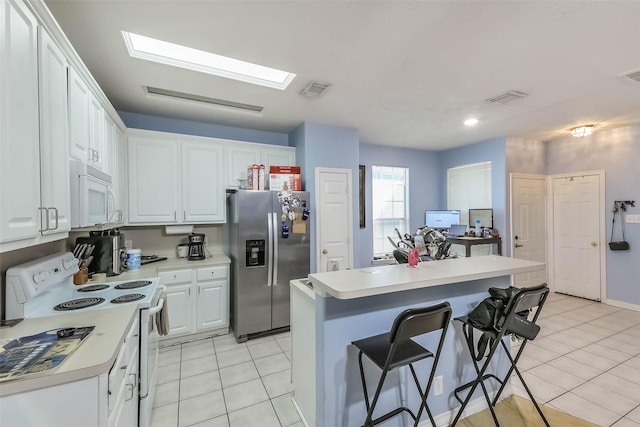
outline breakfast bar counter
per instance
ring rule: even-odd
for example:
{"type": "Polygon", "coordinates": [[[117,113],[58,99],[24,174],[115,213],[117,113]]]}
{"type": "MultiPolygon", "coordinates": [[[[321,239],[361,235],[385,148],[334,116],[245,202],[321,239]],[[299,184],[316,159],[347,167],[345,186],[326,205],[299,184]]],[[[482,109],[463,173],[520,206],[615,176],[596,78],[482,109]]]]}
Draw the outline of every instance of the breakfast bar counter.
{"type": "MultiPolygon", "coordinates": [[[[350,342],[389,331],[396,316],[406,308],[432,305],[447,300],[453,309],[453,317],[465,315],[488,295],[487,290],[491,287],[509,287],[512,275],[545,269],[545,264],[495,255],[424,262],[413,268],[404,264],[310,274],[308,278],[313,291],[301,281],[291,281],[292,380],[294,384],[294,401],[309,426],[362,426],[366,413],[358,366],[358,352],[350,342]],[[315,371],[315,375],[310,375],[309,370],[315,371]]],[[[475,372],[459,326],[454,321],[449,326],[441,359],[435,375],[443,378],[442,394],[434,396],[433,389],[429,396],[429,405],[438,424],[446,425],[452,419],[459,404],[453,396],[454,388],[474,378],[475,372]]],[[[375,412],[382,413],[402,405],[417,409],[421,404],[411,376],[403,368],[389,373],[375,412]]],[[[415,367],[421,382],[425,384],[432,361],[419,361],[415,367]]],[[[497,374],[505,373],[509,365],[506,356],[494,358],[493,369],[497,374]]],[[[367,384],[376,385],[380,373],[377,368],[365,365],[367,384]]],[[[426,335],[415,340],[433,351],[437,345],[437,337],[426,335]]],[[[409,420],[397,415],[384,424],[402,426],[409,420]]],[[[478,393],[471,402],[470,408],[474,408],[473,401],[479,398],[477,406],[485,400],[478,393]]],[[[504,395],[510,395],[508,387],[504,395]]]]}

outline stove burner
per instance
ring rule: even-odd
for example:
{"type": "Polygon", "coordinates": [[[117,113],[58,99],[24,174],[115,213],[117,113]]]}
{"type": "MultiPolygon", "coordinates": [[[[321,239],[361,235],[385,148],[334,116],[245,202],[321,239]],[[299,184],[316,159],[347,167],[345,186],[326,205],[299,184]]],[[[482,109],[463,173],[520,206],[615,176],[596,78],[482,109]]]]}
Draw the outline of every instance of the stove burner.
{"type": "Polygon", "coordinates": [[[93,297],[91,298],[83,298],[67,301],[57,305],[54,308],[54,310],[59,311],[64,311],[75,310],[89,307],[97,305],[105,301],[104,298],[93,297]]]}
{"type": "Polygon", "coordinates": [[[142,287],[150,285],[153,282],[149,281],[132,281],[130,282],[126,282],[115,286],[115,289],[133,289],[142,287]]]}
{"type": "Polygon", "coordinates": [[[97,291],[109,288],[109,285],[103,285],[105,284],[100,285],[97,284],[88,286],[78,289],[78,292],[88,292],[97,291]]]}
{"type": "Polygon", "coordinates": [[[111,300],[111,303],[115,304],[126,303],[139,300],[144,298],[146,296],[142,294],[133,293],[135,294],[128,294],[117,297],[111,300]]]}

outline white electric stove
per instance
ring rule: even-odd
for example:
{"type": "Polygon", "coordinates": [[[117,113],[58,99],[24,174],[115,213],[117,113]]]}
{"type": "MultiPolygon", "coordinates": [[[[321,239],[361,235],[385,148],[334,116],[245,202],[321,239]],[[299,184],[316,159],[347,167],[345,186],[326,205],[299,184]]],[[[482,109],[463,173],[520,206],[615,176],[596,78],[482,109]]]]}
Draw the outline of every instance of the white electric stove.
{"type": "Polygon", "coordinates": [[[158,351],[158,335],[154,316],[163,308],[165,301],[159,296],[164,287],[160,286],[157,278],[153,277],[137,280],[127,280],[104,283],[96,283],[78,286],[73,284],[73,276],[78,270],[78,262],[71,252],[63,252],[35,260],[9,269],[6,274],[7,279],[6,302],[6,319],[45,317],[73,312],[95,310],[113,307],[120,304],[137,304],[140,315],[140,331],[139,414],[139,427],[146,427],[150,426],[150,416],[153,403],[156,375],[154,375],[158,351]]]}

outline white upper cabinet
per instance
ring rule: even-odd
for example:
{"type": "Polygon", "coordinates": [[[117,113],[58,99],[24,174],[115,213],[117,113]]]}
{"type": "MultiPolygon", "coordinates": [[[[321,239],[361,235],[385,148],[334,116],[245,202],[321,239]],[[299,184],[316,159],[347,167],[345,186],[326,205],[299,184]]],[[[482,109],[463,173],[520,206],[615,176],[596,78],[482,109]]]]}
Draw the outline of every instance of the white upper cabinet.
{"type": "Polygon", "coordinates": [[[2,46],[0,62],[3,69],[0,82],[2,108],[0,108],[1,119],[0,132],[0,187],[2,195],[0,206],[0,241],[4,242],[28,238],[38,235],[40,228],[39,128],[38,107],[37,20],[21,1],[5,0],[1,3],[0,20],[3,24],[1,46],[2,46]]]}
{"type": "Polygon", "coordinates": [[[268,176],[270,166],[274,165],[281,166],[291,166],[295,165],[295,148],[237,141],[225,140],[226,162],[225,184],[226,188],[239,188],[242,181],[247,180],[247,169],[253,164],[261,164],[265,165],[265,172],[268,176]]]}
{"type": "Polygon", "coordinates": [[[261,155],[260,151],[254,148],[252,144],[245,144],[241,143],[227,142],[226,151],[227,160],[226,165],[227,166],[225,183],[227,188],[239,188],[242,180],[247,181],[247,169],[253,164],[260,164],[261,159],[261,155]]]}
{"type": "Polygon", "coordinates": [[[102,171],[106,171],[106,165],[108,157],[105,147],[104,111],[102,106],[98,99],[90,92],[89,103],[89,164],[102,171]]]}
{"type": "Polygon", "coordinates": [[[2,56],[0,60],[3,70],[0,86],[3,92],[1,113],[0,142],[0,189],[2,196],[0,211],[0,252],[16,249],[67,237],[70,226],[69,178],[68,169],[67,80],[67,63],[65,57],[46,31],[39,26],[35,17],[21,0],[5,0],[0,9],[0,21],[6,24],[1,32],[2,56]]]}
{"type": "Polygon", "coordinates": [[[82,78],[73,67],[70,66],[68,76],[68,101],[70,144],[70,155],[75,158],[84,162],[88,162],[90,158],[89,151],[90,130],[89,129],[89,106],[91,95],[87,85],[82,78]]]}
{"type": "Polygon", "coordinates": [[[68,125],[67,94],[67,62],[64,55],[43,27],[39,27],[39,59],[40,71],[39,75],[40,125],[40,163],[41,185],[41,205],[47,218],[43,234],[54,234],[69,231],[71,227],[70,208],[68,125]]]}
{"type": "Polygon", "coordinates": [[[171,137],[152,136],[142,134],[128,136],[129,204],[128,219],[130,224],[141,223],[152,223],[168,224],[177,223],[180,199],[178,192],[180,188],[179,163],[179,152],[177,142],[171,137]]]}
{"type": "Polygon", "coordinates": [[[223,151],[222,147],[212,143],[179,141],[181,148],[182,170],[182,220],[187,223],[198,222],[224,222],[226,210],[224,189],[222,185],[223,173],[223,151]]]}
{"type": "Polygon", "coordinates": [[[223,147],[212,143],[210,139],[158,132],[131,130],[128,138],[129,168],[129,199],[128,222],[132,224],[219,223],[225,221],[226,213],[224,188],[222,184],[223,170],[223,147]]]}

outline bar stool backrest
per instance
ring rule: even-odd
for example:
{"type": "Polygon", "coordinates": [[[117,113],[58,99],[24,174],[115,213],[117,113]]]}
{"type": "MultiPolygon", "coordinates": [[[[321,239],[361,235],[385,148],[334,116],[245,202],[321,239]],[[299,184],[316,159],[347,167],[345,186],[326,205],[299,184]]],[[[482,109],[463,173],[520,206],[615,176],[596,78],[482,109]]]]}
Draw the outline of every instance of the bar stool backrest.
{"type": "Polygon", "coordinates": [[[390,334],[390,342],[402,341],[424,334],[434,331],[447,328],[450,321],[452,311],[449,302],[444,302],[433,306],[418,308],[408,309],[399,314],[394,321],[390,334]]]}
{"type": "Polygon", "coordinates": [[[529,339],[534,339],[539,331],[540,327],[535,324],[549,292],[549,289],[546,284],[542,284],[535,287],[522,289],[516,293],[508,304],[505,310],[505,315],[503,323],[503,327],[507,333],[512,332],[529,339]],[[532,320],[528,320],[525,316],[520,316],[519,313],[526,312],[537,307],[536,312],[532,320]]]}

